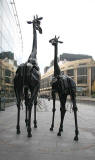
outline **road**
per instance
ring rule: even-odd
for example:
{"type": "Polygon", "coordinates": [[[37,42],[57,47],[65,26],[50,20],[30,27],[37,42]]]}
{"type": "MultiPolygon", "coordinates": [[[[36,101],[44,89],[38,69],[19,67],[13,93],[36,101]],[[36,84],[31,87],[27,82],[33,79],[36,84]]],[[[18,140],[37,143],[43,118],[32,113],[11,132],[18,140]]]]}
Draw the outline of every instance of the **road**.
{"type": "Polygon", "coordinates": [[[71,104],[67,103],[67,110],[64,122],[64,132],[63,132],[61,137],[57,137],[58,127],[59,129],[60,117],[60,108],[59,101],[56,102],[56,108],[55,123],[55,127],[53,132],[50,132],[49,129],[51,124],[52,112],[52,100],[50,101],[43,99],[42,98],[40,109],[38,106],[37,116],[38,128],[36,129],[33,128],[33,112],[32,115],[32,138],[28,138],[27,135],[27,130],[25,124],[25,108],[22,110],[21,108],[21,133],[20,135],[16,135],[16,126],[17,110],[15,105],[10,107],[6,108],[6,110],[0,112],[0,160],[22,160],[20,159],[27,160],[73,160],[71,159],[78,160],[94,160],[95,158],[95,106],[91,104],[79,103],[77,104],[78,108],[78,117],[79,135],[79,139],[78,143],[73,142],[75,128],[74,127],[74,116],[72,111],[70,114],[70,108],[71,104]]]}

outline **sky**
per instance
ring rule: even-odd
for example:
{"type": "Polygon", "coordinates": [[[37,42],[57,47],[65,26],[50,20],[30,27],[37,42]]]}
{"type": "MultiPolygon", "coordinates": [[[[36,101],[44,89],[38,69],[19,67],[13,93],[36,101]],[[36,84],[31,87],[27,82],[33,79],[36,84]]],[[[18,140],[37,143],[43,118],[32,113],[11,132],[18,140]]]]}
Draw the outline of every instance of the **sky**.
{"type": "Polygon", "coordinates": [[[39,34],[37,31],[37,48],[37,60],[42,74],[43,74],[45,66],[49,66],[52,59],[53,61],[54,57],[54,50],[53,46],[49,43],[49,40],[55,36],[60,36],[60,40],[64,42],[63,44],[59,44],[58,49],[58,56],[63,53],[84,54],[91,55],[95,60],[95,0],[15,0],[16,7],[20,23],[22,33],[23,41],[23,53],[22,62],[28,61],[27,60],[32,50],[33,32],[33,26],[28,24],[27,23],[28,20],[33,20],[33,16],[37,14],[38,16],[42,16],[43,20],[41,22],[41,26],[44,34],[39,34]]]}

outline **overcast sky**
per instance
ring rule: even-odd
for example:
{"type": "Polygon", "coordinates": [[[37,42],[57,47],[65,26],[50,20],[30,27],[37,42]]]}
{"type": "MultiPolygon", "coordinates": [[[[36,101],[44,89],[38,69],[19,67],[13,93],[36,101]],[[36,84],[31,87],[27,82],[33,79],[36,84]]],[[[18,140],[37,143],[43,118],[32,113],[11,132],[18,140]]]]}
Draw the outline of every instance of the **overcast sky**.
{"type": "Polygon", "coordinates": [[[49,43],[49,39],[53,38],[55,35],[60,36],[60,41],[61,39],[64,43],[63,44],[59,44],[58,53],[58,55],[62,54],[64,51],[64,53],[85,54],[91,55],[95,60],[95,0],[15,0],[17,10],[21,27],[23,40],[23,55],[22,62],[28,61],[27,60],[30,54],[32,47],[33,32],[32,25],[29,25],[25,22],[28,20],[32,20],[34,15],[38,13],[38,16],[43,16],[43,19],[41,25],[43,30],[43,34],[42,35],[38,33],[37,35],[38,39],[38,46],[37,55],[38,63],[40,67],[42,73],[45,66],[49,65],[51,60],[54,58],[54,50],[53,46],[49,43]]]}

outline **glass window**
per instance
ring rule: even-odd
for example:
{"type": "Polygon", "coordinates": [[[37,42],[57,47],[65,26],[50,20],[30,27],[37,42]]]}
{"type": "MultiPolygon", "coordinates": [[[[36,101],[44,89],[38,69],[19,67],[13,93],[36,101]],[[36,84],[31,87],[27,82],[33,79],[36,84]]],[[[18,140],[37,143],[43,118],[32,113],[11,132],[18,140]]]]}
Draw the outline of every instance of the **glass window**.
{"type": "Polygon", "coordinates": [[[10,83],[10,78],[9,77],[5,77],[5,83],[10,83]]]}
{"type": "Polygon", "coordinates": [[[87,84],[87,76],[78,76],[77,79],[77,83],[80,84],[87,84]]]}
{"type": "Polygon", "coordinates": [[[87,68],[85,67],[83,68],[78,68],[77,71],[77,75],[87,75],[87,68]]]}
{"type": "Polygon", "coordinates": [[[87,84],[87,68],[85,67],[81,67],[83,68],[78,68],[77,71],[77,83],[80,84],[87,84]]]}
{"type": "Polygon", "coordinates": [[[92,93],[95,93],[95,67],[91,67],[91,89],[92,93]]]}
{"type": "Polygon", "coordinates": [[[93,82],[95,79],[95,67],[91,67],[91,81],[93,82]]]}
{"type": "Polygon", "coordinates": [[[71,70],[67,70],[67,75],[70,76],[74,76],[74,69],[69,69],[71,70]]]}
{"type": "Polygon", "coordinates": [[[7,69],[5,71],[5,76],[11,76],[11,71],[7,69]]]}

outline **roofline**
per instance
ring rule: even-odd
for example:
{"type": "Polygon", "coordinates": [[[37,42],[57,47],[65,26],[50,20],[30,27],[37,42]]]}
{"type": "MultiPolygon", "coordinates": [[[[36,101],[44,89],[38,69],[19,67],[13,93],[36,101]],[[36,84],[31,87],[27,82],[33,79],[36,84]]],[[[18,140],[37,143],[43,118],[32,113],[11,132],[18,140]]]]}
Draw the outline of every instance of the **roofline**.
{"type": "MultiPolygon", "coordinates": [[[[95,61],[91,58],[87,58],[89,59],[83,59],[71,61],[66,61],[65,63],[61,64],[59,64],[59,66],[61,70],[62,71],[75,68],[79,68],[78,67],[79,62],[80,64],[85,63],[87,63],[87,65],[90,65],[92,61],[94,65],[95,63],[95,61]],[[72,67],[69,66],[73,65],[72,66],[72,67]]],[[[42,78],[40,79],[43,79],[47,77],[52,75],[54,71],[54,66],[53,66],[51,67],[50,67],[48,71],[40,77],[42,78]]]]}

